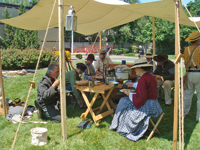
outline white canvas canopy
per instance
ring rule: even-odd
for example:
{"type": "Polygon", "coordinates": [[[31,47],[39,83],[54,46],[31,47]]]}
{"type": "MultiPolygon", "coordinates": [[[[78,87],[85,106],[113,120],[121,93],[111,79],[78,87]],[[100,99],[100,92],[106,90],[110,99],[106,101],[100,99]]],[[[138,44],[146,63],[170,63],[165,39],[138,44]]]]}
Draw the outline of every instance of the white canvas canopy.
{"type": "MultiPolygon", "coordinates": [[[[174,15],[175,11],[174,7],[174,0],[166,0],[147,3],[133,4],[128,4],[121,1],[115,0],[71,0],[64,0],[64,5],[70,5],[74,6],[75,11],[78,18],[77,21],[77,32],[83,34],[88,35],[120,25],[136,20],[144,16],[150,16],[159,18],[173,22],[176,20],[174,15]]],[[[42,0],[30,10],[26,13],[14,18],[2,20],[0,20],[2,22],[16,27],[25,29],[30,30],[45,30],[47,26],[52,9],[54,0],[42,0]]],[[[192,21],[188,18],[183,9],[180,5],[180,24],[191,26],[195,26],[192,21]]],[[[53,14],[51,23],[50,24],[50,28],[58,27],[58,3],[57,3],[53,14]]],[[[65,6],[64,11],[64,16],[68,15],[69,6],[65,6]]],[[[198,21],[196,25],[200,26],[200,21],[198,21]]]]}

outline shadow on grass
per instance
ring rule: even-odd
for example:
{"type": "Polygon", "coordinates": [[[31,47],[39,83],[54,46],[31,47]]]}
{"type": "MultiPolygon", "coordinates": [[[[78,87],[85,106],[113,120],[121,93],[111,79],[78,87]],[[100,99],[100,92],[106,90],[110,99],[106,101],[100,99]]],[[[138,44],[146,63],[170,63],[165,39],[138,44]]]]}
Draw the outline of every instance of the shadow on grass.
{"type": "Polygon", "coordinates": [[[68,138],[73,137],[73,136],[81,133],[84,129],[80,129],[80,131],[76,133],[74,133],[68,136],[68,138]]]}
{"type": "Polygon", "coordinates": [[[189,117],[188,115],[184,120],[184,127],[185,137],[184,135],[185,148],[187,148],[188,143],[189,145],[190,139],[195,128],[198,123],[196,120],[197,103],[197,96],[195,93],[192,100],[192,105],[189,113],[189,117]]]}
{"type": "MultiPolygon", "coordinates": [[[[159,100],[159,102],[165,114],[160,123],[158,127],[158,129],[161,135],[159,135],[155,133],[154,134],[152,138],[155,137],[162,139],[165,139],[169,141],[173,142],[173,131],[174,105],[169,106],[165,106],[165,102],[163,98],[160,102],[159,100]]],[[[185,119],[185,146],[186,148],[188,144],[192,135],[193,131],[197,124],[196,120],[195,122],[196,112],[196,100],[197,102],[196,93],[193,98],[192,106],[190,112],[189,116],[186,118],[185,119]]],[[[86,118],[86,120],[90,120],[92,125],[93,125],[97,128],[107,128],[109,131],[108,127],[111,123],[112,122],[112,118],[110,115],[100,120],[99,121],[99,126],[95,126],[95,125],[91,116],[90,114],[90,112],[86,118]]],[[[73,104],[71,104],[68,106],[67,115],[69,118],[80,117],[80,115],[87,109],[80,109],[77,107],[74,109],[72,109],[73,104]]],[[[103,100],[104,99],[100,98],[96,100],[92,108],[96,108],[100,106],[103,100]]],[[[155,124],[156,123],[159,117],[155,118],[152,118],[155,124]]],[[[69,136],[70,137],[81,132],[80,130],[78,133],[75,133],[69,136]]],[[[146,131],[148,132],[144,134],[147,136],[149,135],[150,131],[146,131]]],[[[90,95],[90,101],[93,96],[93,94],[90,95]]],[[[152,125],[150,124],[149,128],[153,129],[152,125]]],[[[108,110],[105,107],[104,111],[108,110]]]]}

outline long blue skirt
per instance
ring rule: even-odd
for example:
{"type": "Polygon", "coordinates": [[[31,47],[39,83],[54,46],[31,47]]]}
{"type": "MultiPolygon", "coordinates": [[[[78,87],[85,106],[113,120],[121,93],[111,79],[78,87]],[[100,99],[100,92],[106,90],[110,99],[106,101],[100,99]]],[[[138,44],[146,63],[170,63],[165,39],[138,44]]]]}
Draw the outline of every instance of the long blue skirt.
{"type": "Polygon", "coordinates": [[[149,118],[152,117],[157,117],[162,113],[162,109],[158,101],[159,100],[147,100],[143,106],[138,109],[136,109],[132,101],[130,101],[129,97],[125,97],[121,98],[118,105],[111,125],[109,128],[111,130],[116,130],[120,135],[124,136],[130,140],[135,141],[142,137],[147,130],[149,125],[149,118]]]}

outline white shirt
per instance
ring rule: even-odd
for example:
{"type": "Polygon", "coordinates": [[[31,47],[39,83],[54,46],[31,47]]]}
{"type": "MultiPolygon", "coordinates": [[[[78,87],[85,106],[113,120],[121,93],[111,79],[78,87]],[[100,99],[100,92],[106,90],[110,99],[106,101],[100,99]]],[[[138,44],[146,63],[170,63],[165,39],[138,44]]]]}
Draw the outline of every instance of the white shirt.
{"type": "Polygon", "coordinates": [[[96,59],[97,60],[93,62],[94,67],[95,71],[95,73],[98,69],[102,74],[103,70],[103,63],[104,65],[107,64],[112,64],[113,63],[109,56],[106,56],[104,60],[102,61],[99,57],[96,59]]]}

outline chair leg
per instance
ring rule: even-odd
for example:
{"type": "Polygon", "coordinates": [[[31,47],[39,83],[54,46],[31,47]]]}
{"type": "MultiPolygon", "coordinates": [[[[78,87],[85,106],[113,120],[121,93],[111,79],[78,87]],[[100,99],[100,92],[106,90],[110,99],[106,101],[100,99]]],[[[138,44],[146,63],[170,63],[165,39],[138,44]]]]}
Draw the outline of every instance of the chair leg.
{"type": "MultiPolygon", "coordinates": [[[[149,141],[153,135],[155,131],[155,130],[159,132],[157,129],[157,127],[162,119],[164,115],[164,113],[163,111],[159,118],[155,126],[152,124],[154,127],[147,139],[147,141],[149,141]]],[[[152,120],[151,119],[151,121],[152,121],[152,120]]]]}

